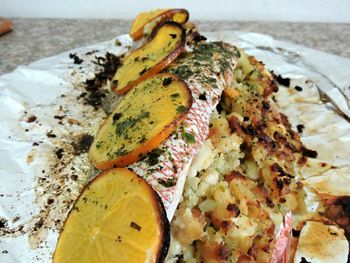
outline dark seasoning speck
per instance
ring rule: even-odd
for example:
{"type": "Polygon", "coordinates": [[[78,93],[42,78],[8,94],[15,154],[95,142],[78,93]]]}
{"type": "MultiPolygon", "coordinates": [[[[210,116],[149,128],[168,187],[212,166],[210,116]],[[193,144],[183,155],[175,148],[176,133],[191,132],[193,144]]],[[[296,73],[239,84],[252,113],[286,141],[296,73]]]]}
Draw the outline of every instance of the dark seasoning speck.
{"type": "Polygon", "coordinates": [[[101,72],[95,74],[95,76],[91,79],[86,80],[84,84],[85,92],[83,92],[78,96],[78,100],[83,99],[84,103],[93,106],[96,110],[102,107],[102,102],[106,95],[107,91],[103,89],[107,82],[112,79],[116,71],[121,65],[121,56],[117,56],[111,53],[107,52],[104,58],[100,57],[96,57],[98,65],[102,67],[101,72]]]}

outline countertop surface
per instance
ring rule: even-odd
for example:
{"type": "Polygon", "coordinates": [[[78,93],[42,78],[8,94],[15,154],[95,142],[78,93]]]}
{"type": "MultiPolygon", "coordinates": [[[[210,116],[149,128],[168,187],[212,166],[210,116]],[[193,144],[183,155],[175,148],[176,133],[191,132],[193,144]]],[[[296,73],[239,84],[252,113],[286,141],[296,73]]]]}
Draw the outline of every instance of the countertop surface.
{"type": "MultiPolygon", "coordinates": [[[[118,35],[127,33],[132,21],[120,20],[84,19],[47,19],[11,18],[15,28],[13,31],[4,35],[0,36],[0,75],[7,73],[15,69],[18,65],[27,64],[42,58],[75,48],[108,40],[118,35]]],[[[276,39],[290,42],[331,53],[345,57],[350,58],[350,24],[322,23],[302,23],[268,22],[198,21],[193,21],[198,25],[200,32],[209,31],[231,30],[252,32],[268,34],[272,36],[276,39]]]]}

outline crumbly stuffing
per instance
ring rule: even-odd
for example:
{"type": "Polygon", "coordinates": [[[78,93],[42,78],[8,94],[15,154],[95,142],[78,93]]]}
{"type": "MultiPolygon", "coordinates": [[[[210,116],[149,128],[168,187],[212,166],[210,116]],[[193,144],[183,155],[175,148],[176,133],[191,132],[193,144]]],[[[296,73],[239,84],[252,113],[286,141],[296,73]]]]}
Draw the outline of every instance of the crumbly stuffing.
{"type": "Polygon", "coordinates": [[[179,205],[171,225],[172,242],[167,262],[270,262],[279,225],[286,211],[294,211],[298,209],[302,185],[295,180],[297,169],[306,163],[308,150],[303,146],[297,133],[293,131],[287,117],[279,112],[272,99],[272,94],[279,89],[273,75],[267,71],[262,63],[241,51],[230,87],[226,88],[216,112],[212,115],[209,137],[192,165],[185,187],[182,201],[179,205]]]}

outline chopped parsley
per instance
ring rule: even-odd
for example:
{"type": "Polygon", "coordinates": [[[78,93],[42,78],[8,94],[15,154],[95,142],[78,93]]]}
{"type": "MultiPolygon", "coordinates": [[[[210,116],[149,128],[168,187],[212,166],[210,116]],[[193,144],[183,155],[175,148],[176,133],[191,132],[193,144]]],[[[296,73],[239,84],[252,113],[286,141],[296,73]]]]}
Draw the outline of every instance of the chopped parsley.
{"type": "Polygon", "coordinates": [[[157,148],[155,149],[150,152],[149,153],[146,160],[146,163],[150,166],[156,165],[159,161],[159,159],[160,155],[165,151],[161,150],[163,149],[157,148]]]}
{"type": "Polygon", "coordinates": [[[158,179],[158,183],[164,186],[165,187],[172,187],[176,185],[177,181],[177,179],[175,178],[169,178],[165,180],[161,179],[158,179]]]}
{"type": "Polygon", "coordinates": [[[182,131],[182,137],[187,143],[191,144],[195,144],[196,142],[194,135],[192,133],[188,133],[184,131],[182,131]]]}
{"type": "Polygon", "coordinates": [[[187,108],[185,106],[181,105],[179,105],[176,109],[177,112],[181,114],[187,112],[187,108]]]}
{"type": "Polygon", "coordinates": [[[125,131],[131,127],[133,127],[136,123],[145,118],[148,118],[150,114],[150,112],[148,112],[142,111],[139,115],[133,118],[134,117],[130,117],[120,122],[115,124],[116,128],[115,131],[116,135],[121,136],[125,131]]]}

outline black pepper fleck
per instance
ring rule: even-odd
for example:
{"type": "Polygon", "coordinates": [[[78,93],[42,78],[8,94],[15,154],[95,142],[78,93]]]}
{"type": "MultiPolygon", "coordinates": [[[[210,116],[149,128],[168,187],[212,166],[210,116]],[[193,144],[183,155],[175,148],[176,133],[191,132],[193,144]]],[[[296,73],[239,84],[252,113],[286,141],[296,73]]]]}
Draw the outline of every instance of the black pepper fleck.
{"type": "Polygon", "coordinates": [[[134,222],[132,221],[131,220],[130,227],[133,228],[139,232],[141,231],[141,226],[140,226],[134,222]]]}
{"type": "Polygon", "coordinates": [[[298,133],[302,133],[305,127],[303,124],[299,124],[298,123],[297,128],[298,133]]]}
{"type": "Polygon", "coordinates": [[[303,90],[302,87],[298,86],[295,86],[295,90],[298,90],[296,91],[301,92],[303,90]]]}
{"type": "Polygon", "coordinates": [[[55,152],[56,156],[58,159],[62,159],[64,151],[61,147],[60,149],[59,149],[55,152]]]}
{"type": "Polygon", "coordinates": [[[290,78],[284,78],[280,75],[277,75],[275,78],[278,83],[284,86],[289,87],[290,85],[290,78]]]}
{"type": "Polygon", "coordinates": [[[203,93],[199,95],[199,99],[205,101],[207,100],[205,91],[204,93],[203,93]]]}
{"type": "Polygon", "coordinates": [[[172,78],[170,76],[169,78],[165,78],[163,81],[163,86],[167,86],[172,82],[172,78]]]}
{"type": "Polygon", "coordinates": [[[31,116],[27,119],[27,122],[30,123],[34,122],[37,118],[37,117],[33,115],[31,116]]]}

